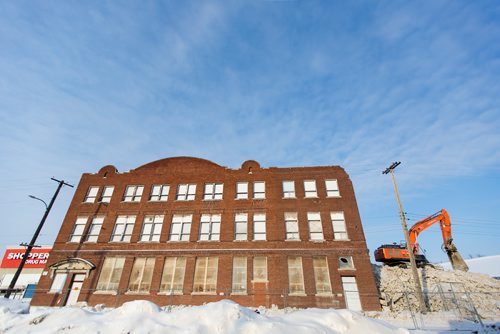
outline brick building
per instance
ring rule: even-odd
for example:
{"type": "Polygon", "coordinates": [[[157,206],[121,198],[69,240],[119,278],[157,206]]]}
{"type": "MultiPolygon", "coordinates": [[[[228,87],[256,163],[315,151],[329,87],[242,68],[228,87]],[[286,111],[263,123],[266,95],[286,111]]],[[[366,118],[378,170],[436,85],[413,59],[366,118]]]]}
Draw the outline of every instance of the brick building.
{"type": "Polygon", "coordinates": [[[114,166],[105,166],[97,174],[83,174],[54,245],[31,305],[71,305],[84,302],[90,305],[103,304],[114,307],[131,300],[146,299],[161,305],[177,304],[196,305],[228,298],[245,306],[260,306],[328,307],[375,310],[380,308],[373,274],[352,184],[346,172],[339,166],[289,168],[263,168],[255,161],[245,161],[240,169],[230,169],[200,158],[174,157],[152,162],[125,173],[118,173],[114,166]]]}

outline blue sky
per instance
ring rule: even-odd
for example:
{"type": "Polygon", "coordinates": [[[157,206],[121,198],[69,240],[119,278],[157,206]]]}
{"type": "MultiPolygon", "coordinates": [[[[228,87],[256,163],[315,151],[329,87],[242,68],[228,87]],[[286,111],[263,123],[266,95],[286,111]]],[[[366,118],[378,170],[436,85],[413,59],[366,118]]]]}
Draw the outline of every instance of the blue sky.
{"type": "MultiPolygon", "coordinates": [[[[28,198],[28,193],[49,200],[56,186],[52,176],[77,184],[82,173],[93,172],[110,163],[123,172],[148,162],[170,156],[198,156],[235,169],[250,158],[266,166],[342,165],[353,180],[370,251],[382,243],[403,240],[391,179],[381,172],[394,161],[403,161],[396,171],[403,204],[411,223],[442,208],[448,209],[454,224],[455,241],[464,256],[498,254],[500,190],[500,4],[496,1],[438,1],[416,2],[370,1],[241,1],[237,2],[183,1],[50,2],[1,1],[0,9],[0,207],[3,213],[0,247],[28,242],[43,213],[44,205],[28,198]]],[[[39,238],[40,245],[53,242],[74,191],[64,188],[39,238]]],[[[420,241],[430,260],[444,261],[439,230],[436,226],[421,235],[420,241]]]]}

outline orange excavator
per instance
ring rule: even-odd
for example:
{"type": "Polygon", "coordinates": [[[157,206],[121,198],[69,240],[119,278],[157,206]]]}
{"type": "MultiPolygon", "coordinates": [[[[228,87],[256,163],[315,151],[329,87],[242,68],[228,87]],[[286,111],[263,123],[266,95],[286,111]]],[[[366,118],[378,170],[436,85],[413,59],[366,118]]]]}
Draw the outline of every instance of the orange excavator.
{"type": "MultiPolygon", "coordinates": [[[[417,265],[421,266],[427,264],[428,262],[424,255],[420,253],[420,248],[417,242],[417,236],[424,230],[439,222],[443,238],[443,247],[447,254],[454,270],[468,271],[468,267],[453,242],[452,235],[450,218],[446,210],[442,210],[434,214],[419,221],[412,226],[409,231],[409,237],[417,265]]],[[[411,261],[409,255],[406,245],[399,245],[395,243],[381,246],[375,250],[375,260],[390,265],[394,265],[405,264],[411,261]]]]}

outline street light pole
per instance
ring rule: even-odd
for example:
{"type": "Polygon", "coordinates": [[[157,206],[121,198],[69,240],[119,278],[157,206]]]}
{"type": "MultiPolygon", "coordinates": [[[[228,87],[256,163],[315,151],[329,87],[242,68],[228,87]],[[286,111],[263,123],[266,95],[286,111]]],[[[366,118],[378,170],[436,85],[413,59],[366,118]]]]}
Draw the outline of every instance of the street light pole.
{"type": "Polygon", "coordinates": [[[401,221],[404,233],[407,249],[410,259],[411,267],[416,289],[416,294],[421,312],[425,313],[427,310],[424,299],[416,265],[416,263],[413,251],[413,247],[410,243],[409,235],[407,227],[405,214],[402,206],[396,181],[394,173],[394,169],[402,163],[400,162],[395,162],[390,166],[386,170],[381,173],[386,174],[390,173],[392,178],[393,183],[397,201],[400,213],[401,221]]]}
{"type": "Polygon", "coordinates": [[[45,212],[30,242],[27,246],[26,250],[17,270],[10,284],[4,297],[9,299],[11,294],[14,289],[16,283],[27,260],[31,251],[35,247],[35,243],[46,219],[59,192],[63,185],[66,185],[70,187],[74,186],[67,183],[62,180],[58,180],[54,178],[50,178],[54,181],[59,183],[54,195],[48,205],[42,200],[31,195],[28,197],[42,201],[45,204],[46,208],[45,212]]]}

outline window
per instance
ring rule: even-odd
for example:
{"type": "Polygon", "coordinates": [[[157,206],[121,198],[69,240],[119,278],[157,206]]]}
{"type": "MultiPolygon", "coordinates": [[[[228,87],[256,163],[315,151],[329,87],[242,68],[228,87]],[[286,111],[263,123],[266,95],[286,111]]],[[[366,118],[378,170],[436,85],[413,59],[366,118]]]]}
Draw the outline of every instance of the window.
{"type": "Polygon", "coordinates": [[[71,242],[80,242],[84,232],[86,223],[87,223],[88,217],[77,217],[75,224],[71,233],[68,241],[71,242]]]}
{"type": "Polygon", "coordinates": [[[247,240],[248,224],[248,214],[246,213],[236,213],[235,216],[235,240],[247,240]]]}
{"type": "Polygon", "coordinates": [[[232,294],[243,294],[247,292],[247,257],[233,257],[233,265],[232,288],[232,294]]]}
{"type": "Polygon", "coordinates": [[[316,291],[317,294],[332,294],[330,279],[327,262],[327,257],[313,257],[313,264],[315,281],[316,291]]]}
{"type": "Polygon", "coordinates": [[[173,215],[171,229],[169,239],[171,241],[189,241],[191,225],[192,221],[192,214],[183,215],[179,214],[173,215]]]}
{"type": "Polygon", "coordinates": [[[264,199],[265,197],[265,182],[263,181],[255,181],[253,185],[253,198],[256,199],[264,199]]]}
{"type": "Polygon", "coordinates": [[[305,292],[304,287],[304,283],[302,267],[302,257],[288,257],[288,267],[289,289],[289,294],[304,294],[305,292]]]}
{"type": "Polygon", "coordinates": [[[248,199],[248,182],[238,182],[236,185],[236,199],[248,199]]]}
{"type": "Polygon", "coordinates": [[[182,201],[193,200],[195,199],[196,188],[196,184],[181,184],[177,186],[179,187],[178,188],[176,200],[182,201]]]}
{"type": "Polygon", "coordinates": [[[289,212],[284,214],[286,233],[286,240],[299,240],[299,231],[298,224],[297,213],[293,212],[289,212]]]}
{"type": "Polygon", "coordinates": [[[97,242],[99,234],[103,224],[104,217],[100,216],[102,217],[94,217],[90,226],[86,241],[89,242],[97,242]]]}
{"type": "Polygon", "coordinates": [[[138,186],[134,185],[132,186],[127,186],[126,189],[123,201],[128,202],[140,202],[142,195],[144,186],[138,186]]]}
{"type": "Polygon", "coordinates": [[[215,294],[216,290],[217,279],[218,259],[217,257],[200,257],[196,259],[196,263],[194,279],[193,288],[194,293],[211,293],[215,294]]]}
{"type": "Polygon", "coordinates": [[[313,198],[317,197],[316,182],[315,180],[306,180],[304,181],[305,197],[308,198],[313,198]]]}
{"type": "Polygon", "coordinates": [[[109,203],[111,200],[112,195],[114,191],[114,186],[105,186],[102,193],[101,197],[100,202],[107,203],[109,203]]]}
{"type": "Polygon", "coordinates": [[[326,189],[327,195],[327,197],[339,197],[340,195],[338,185],[338,183],[336,179],[332,180],[325,180],[326,189]]]}
{"type": "Polygon", "coordinates": [[[104,291],[117,291],[123,268],[125,260],[125,258],[119,257],[117,258],[105,258],[97,285],[97,290],[104,291]]]}
{"type": "Polygon", "coordinates": [[[118,216],[115,225],[113,233],[111,239],[112,242],[130,242],[131,237],[136,217],[137,216],[118,216]]]}
{"type": "Polygon", "coordinates": [[[161,282],[160,288],[160,292],[165,292],[169,294],[183,294],[183,286],[185,273],[186,263],[186,257],[166,257],[161,282]]]}
{"type": "Polygon", "coordinates": [[[283,181],[283,197],[286,198],[294,198],[296,197],[295,192],[295,185],[294,181],[283,181]]]}
{"type": "Polygon", "coordinates": [[[204,196],[204,200],[221,200],[223,197],[223,184],[221,183],[207,183],[206,185],[205,183],[204,196]]]}
{"type": "Polygon", "coordinates": [[[266,214],[264,213],[254,213],[253,218],[253,224],[254,240],[266,240],[266,214]]]}
{"type": "Polygon", "coordinates": [[[148,216],[145,216],[140,237],[140,241],[146,242],[150,241],[159,242],[160,238],[164,216],[164,215],[152,215],[148,216]]]}
{"type": "Polygon", "coordinates": [[[254,257],[253,260],[253,282],[267,282],[267,257],[254,257]]]}
{"type": "Polygon", "coordinates": [[[149,201],[167,201],[170,187],[170,186],[165,184],[163,185],[153,185],[152,187],[150,196],[149,201]]]}
{"type": "Polygon", "coordinates": [[[348,240],[348,238],[345,221],[344,214],[343,212],[330,212],[333,229],[334,235],[334,239],[337,240],[348,240]]]}
{"type": "Polygon", "coordinates": [[[96,199],[99,188],[98,186],[90,186],[88,190],[83,202],[88,203],[94,203],[96,199]]]}
{"type": "Polygon", "coordinates": [[[354,265],[353,263],[352,256],[342,256],[338,258],[338,261],[339,269],[354,269],[354,265]]]}
{"type": "Polygon", "coordinates": [[[201,216],[200,227],[200,235],[199,240],[203,241],[204,240],[219,240],[220,236],[220,232],[221,216],[220,214],[204,214],[201,216]]]}
{"type": "Polygon", "coordinates": [[[321,221],[320,214],[319,212],[308,212],[307,214],[309,227],[310,235],[310,239],[313,240],[324,240],[322,225],[321,221]]]}
{"type": "Polygon", "coordinates": [[[342,285],[347,309],[357,311],[361,311],[362,309],[359,292],[356,281],[356,277],[342,277],[342,285]]]}
{"type": "Polygon", "coordinates": [[[63,289],[67,278],[68,273],[56,273],[56,274],[53,281],[49,291],[51,293],[58,293],[62,292],[63,289]]]}
{"type": "Polygon", "coordinates": [[[135,259],[129,281],[128,291],[132,292],[136,292],[140,293],[149,292],[150,287],[155,263],[155,258],[145,258],[141,257],[135,259]]]}

